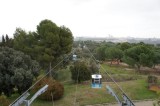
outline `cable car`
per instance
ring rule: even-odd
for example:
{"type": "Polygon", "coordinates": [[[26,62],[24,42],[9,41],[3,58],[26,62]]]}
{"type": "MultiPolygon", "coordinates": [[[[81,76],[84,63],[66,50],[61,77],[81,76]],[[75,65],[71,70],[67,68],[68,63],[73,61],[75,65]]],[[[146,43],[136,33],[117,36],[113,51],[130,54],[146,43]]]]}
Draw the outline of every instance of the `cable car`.
{"type": "Polygon", "coordinates": [[[102,80],[102,75],[98,74],[94,74],[90,77],[92,77],[92,82],[91,87],[94,88],[101,88],[102,87],[102,83],[101,78],[102,80]]]}
{"type": "Polygon", "coordinates": [[[75,61],[77,60],[77,55],[73,55],[72,60],[75,61]]]}

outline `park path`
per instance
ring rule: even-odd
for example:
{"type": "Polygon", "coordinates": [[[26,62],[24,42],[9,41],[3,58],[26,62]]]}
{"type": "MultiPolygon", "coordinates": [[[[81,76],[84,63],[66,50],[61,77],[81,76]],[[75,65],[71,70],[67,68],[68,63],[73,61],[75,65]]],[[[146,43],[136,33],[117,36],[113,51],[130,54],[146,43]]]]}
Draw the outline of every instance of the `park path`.
{"type": "MultiPolygon", "coordinates": [[[[135,106],[153,106],[153,102],[155,101],[149,100],[147,101],[142,101],[134,102],[135,106]]],[[[120,106],[117,104],[98,104],[96,105],[86,105],[89,106],[120,106]]]]}
{"type": "MultiPolygon", "coordinates": [[[[153,106],[153,101],[140,101],[138,102],[134,102],[135,106],[153,106]]],[[[113,104],[111,105],[105,105],[108,106],[120,106],[117,104],[113,104]]]]}

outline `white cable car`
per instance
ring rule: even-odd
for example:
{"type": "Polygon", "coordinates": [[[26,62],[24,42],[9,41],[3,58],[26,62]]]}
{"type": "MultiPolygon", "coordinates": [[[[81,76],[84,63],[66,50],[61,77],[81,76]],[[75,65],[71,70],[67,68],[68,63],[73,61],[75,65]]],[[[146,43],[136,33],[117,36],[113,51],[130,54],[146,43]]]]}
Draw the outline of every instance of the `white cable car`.
{"type": "Polygon", "coordinates": [[[77,60],[77,55],[73,55],[72,60],[75,61],[77,60]]]}
{"type": "Polygon", "coordinates": [[[92,82],[91,87],[94,88],[101,88],[102,87],[102,83],[101,78],[102,80],[102,75],[98,74],[94,74],[90,77],[92,77],[92,82]]]}

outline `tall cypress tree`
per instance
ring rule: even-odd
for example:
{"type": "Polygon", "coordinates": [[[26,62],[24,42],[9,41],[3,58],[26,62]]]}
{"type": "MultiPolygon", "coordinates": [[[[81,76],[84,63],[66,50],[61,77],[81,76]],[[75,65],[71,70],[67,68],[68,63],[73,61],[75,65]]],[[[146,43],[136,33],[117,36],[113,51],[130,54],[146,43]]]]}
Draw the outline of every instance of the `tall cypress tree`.
{"type": "Polygon", "coordinates": [[[2,46],[5,46],[5,39],[3,34],[2,37],[2,46]]]}
{"type": "Polygon", "coordinates": [[[6,35],[6,39],[5,39],[7,43],[9,40],[9,38],[7,34],[6,35]]]}
{"type": "Polygon", "coordinates": [[[9,41],[10,43],[9,39],[10,40],[7,34],[6,33],[5,40],[5,46],[9,46],[9,41]]]}

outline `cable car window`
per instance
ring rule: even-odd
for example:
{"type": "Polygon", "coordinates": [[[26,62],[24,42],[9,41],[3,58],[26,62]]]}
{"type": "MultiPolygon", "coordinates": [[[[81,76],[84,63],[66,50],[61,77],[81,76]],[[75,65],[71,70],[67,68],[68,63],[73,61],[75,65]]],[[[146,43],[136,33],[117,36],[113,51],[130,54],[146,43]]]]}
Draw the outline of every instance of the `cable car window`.
{"type": "Polygon", "coordinates": [[[99,84],[99,81],[95,81],[93,82],[99,84]]]}
{"type": "Polygon", "coordinates": [[[94,83],[100,83],[100,79],[94,79],[94,83]]]}

